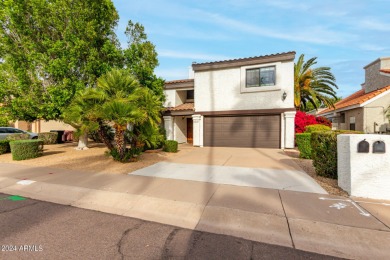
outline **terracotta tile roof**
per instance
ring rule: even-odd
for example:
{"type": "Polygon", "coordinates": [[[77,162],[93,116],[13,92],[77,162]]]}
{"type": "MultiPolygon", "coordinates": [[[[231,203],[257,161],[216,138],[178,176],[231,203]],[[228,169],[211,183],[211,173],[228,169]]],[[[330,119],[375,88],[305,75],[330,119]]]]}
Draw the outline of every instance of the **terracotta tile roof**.
{"type": "Polygon", "coordinates": [[[329,112],[343,108],[344,108],[355,105],[359,105],[377,96],[382,93],[387,91],[390,90],[390,84],[389,86],[367,93],[365,93],[364,89],[362,89],[343,99],[335,104],[335,109],[333,108],[329,108],[322,111],[317,114],[321,115],[319,114],[324,114],[329,112]]]}
{"type": "Polygon", "coordinates": [[[390,74],[390,69],[381,69],[380,72],[386,73],[390,74]]]}
{"type": "Polygon", "coordinates": [[[195,80],[193,79],[182,79],[180,80],[166,81],[165,84],[176,84],[181,83],[192,82],[195,80]]]}
{"type": "Polygon", "coordinates": [[[180,105],[179,105],[175,107],[170,107],[165,110],[169,111],[180,111],[189,110],[193,111],[194,109],[194,103],[185,103],[180,105]]]}
{"type": "Polygon", "coordinates": [[[198,63],[193,63],[194,65],[198,65],[215,64],[229,62],[239,61],[255,59],[260,58],[266,58],[270,57],[286,55],[291,54],[295,55],[296,53],[295,51],[291,51],[289,52],[285,52],[272,54],[268,55],[256,56],[244,58],[232,59],[228,60],[216,61],[212,62],[198,63]]]}

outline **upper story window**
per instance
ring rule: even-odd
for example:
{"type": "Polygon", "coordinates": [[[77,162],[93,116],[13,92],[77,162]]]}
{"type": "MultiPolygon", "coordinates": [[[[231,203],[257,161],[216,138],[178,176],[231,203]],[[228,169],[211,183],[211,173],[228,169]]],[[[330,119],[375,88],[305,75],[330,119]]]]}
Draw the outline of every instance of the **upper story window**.
{"type": "Polygon", "coordinates": [[[194,90],[187,90],[186,97],[187,100],[193,100],[194,98],[194,90]]]}
{"type": "Polygon", "coordinates": [[[253,87],[270,86],[275,86],[276,84],[275,70],[275,66],[271,66],[269,67],[265,67],[249,69],[246,70],[246,87],[249,88],[253,87]]]}

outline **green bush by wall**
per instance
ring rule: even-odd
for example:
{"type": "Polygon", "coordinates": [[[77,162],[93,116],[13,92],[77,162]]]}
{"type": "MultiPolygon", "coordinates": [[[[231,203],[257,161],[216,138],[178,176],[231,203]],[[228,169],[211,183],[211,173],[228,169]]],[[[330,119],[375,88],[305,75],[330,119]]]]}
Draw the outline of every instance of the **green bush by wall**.
{"type": "Polygon", "coordinates": [[[305,133],[310,133],[318,131],[330,131],[331,129],[330,127],[325,125],[319,124],[315,124],[313,125],[309,125],[305,127],[305,133]]]}
{"type": "Polygon", "coordinates": [[[337,179],[337,134],[362,134],[363,132],[347,130],[336,130],[338,131],[316,132],[311,133],[311,142],[313,165],[315,168],[317,175],[330,178],[337,179]]]}
{"type": "Polygon", "coordinates": [[[42,155],[43,149],[43,141],[39,139],[36,139],[32,140],[23,140],[11,141],[10,144],[11,151],[13,160],[24,160],[38,157],[42,155]]]}
{"type": "Polygon", "coordinates": [[[300,152],[300,158],[311,159],[312,150],[311,147],[311,133],[297,133],[296,136],[296,142],[298,149],[300,152]]]}
{"type": "Polygon", "coordinates": [[[166,140],[163,147],[163,151],[167,152],[171,152],[176,153],[178,149],[178,142],[173,140],[166,140]]]}
{"type": "Polygon", "coordinates": [[[30,138],[29,134],[24,134],[25,133],[21,134],[12,134],[7,136],[6,140],[14,141],[15,140],[28,140],[30,138]]]}
{"type": "Polygon", "coordinates": [[[38,133],[38,139],[41,139],[43,141],[44,145],[50,144],[54,144],[57,143],[58,132],[41,132],[43,133],[38,133]]]}
{"type": "Polygon", "coordinates": [[[0,143],[0,155],[2,154],[9,153],[10,151],[10,147],[9,142],[11,141],[7,140],[1,140],[0,143]]]}

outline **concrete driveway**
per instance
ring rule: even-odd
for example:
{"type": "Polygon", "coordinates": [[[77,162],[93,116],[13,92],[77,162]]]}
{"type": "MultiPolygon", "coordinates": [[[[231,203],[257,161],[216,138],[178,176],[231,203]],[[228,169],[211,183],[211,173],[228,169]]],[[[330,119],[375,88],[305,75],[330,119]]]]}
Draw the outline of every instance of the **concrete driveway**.
{"type": "Polygon", "coordinates": [[[180,152],[184,154],[165,162],[161,162],[151,166],[136,171],[129,174],[144,176],[185,180],[197,181],[240,186],[255,187],[316,193],[327,194],[327,192],[309,176],[289,157],[282,150],[278,149],[244,148],[210,147],[191,147],[183,145],[179,147],[180,152]]]}

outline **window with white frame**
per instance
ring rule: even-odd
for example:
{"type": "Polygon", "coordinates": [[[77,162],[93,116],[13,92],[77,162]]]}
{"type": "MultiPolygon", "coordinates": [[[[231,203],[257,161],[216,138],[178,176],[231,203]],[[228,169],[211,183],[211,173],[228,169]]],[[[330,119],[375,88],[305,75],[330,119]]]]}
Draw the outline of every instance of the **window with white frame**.
{"type": "Polygon", "coordinates": [[[275,86],[276,84],[275,70],[275,66],[271,66],[267,67],[255,68],[247,69],[246,72],[246,87],[249,88],[253,87],[270,86],[275,86]]]}

